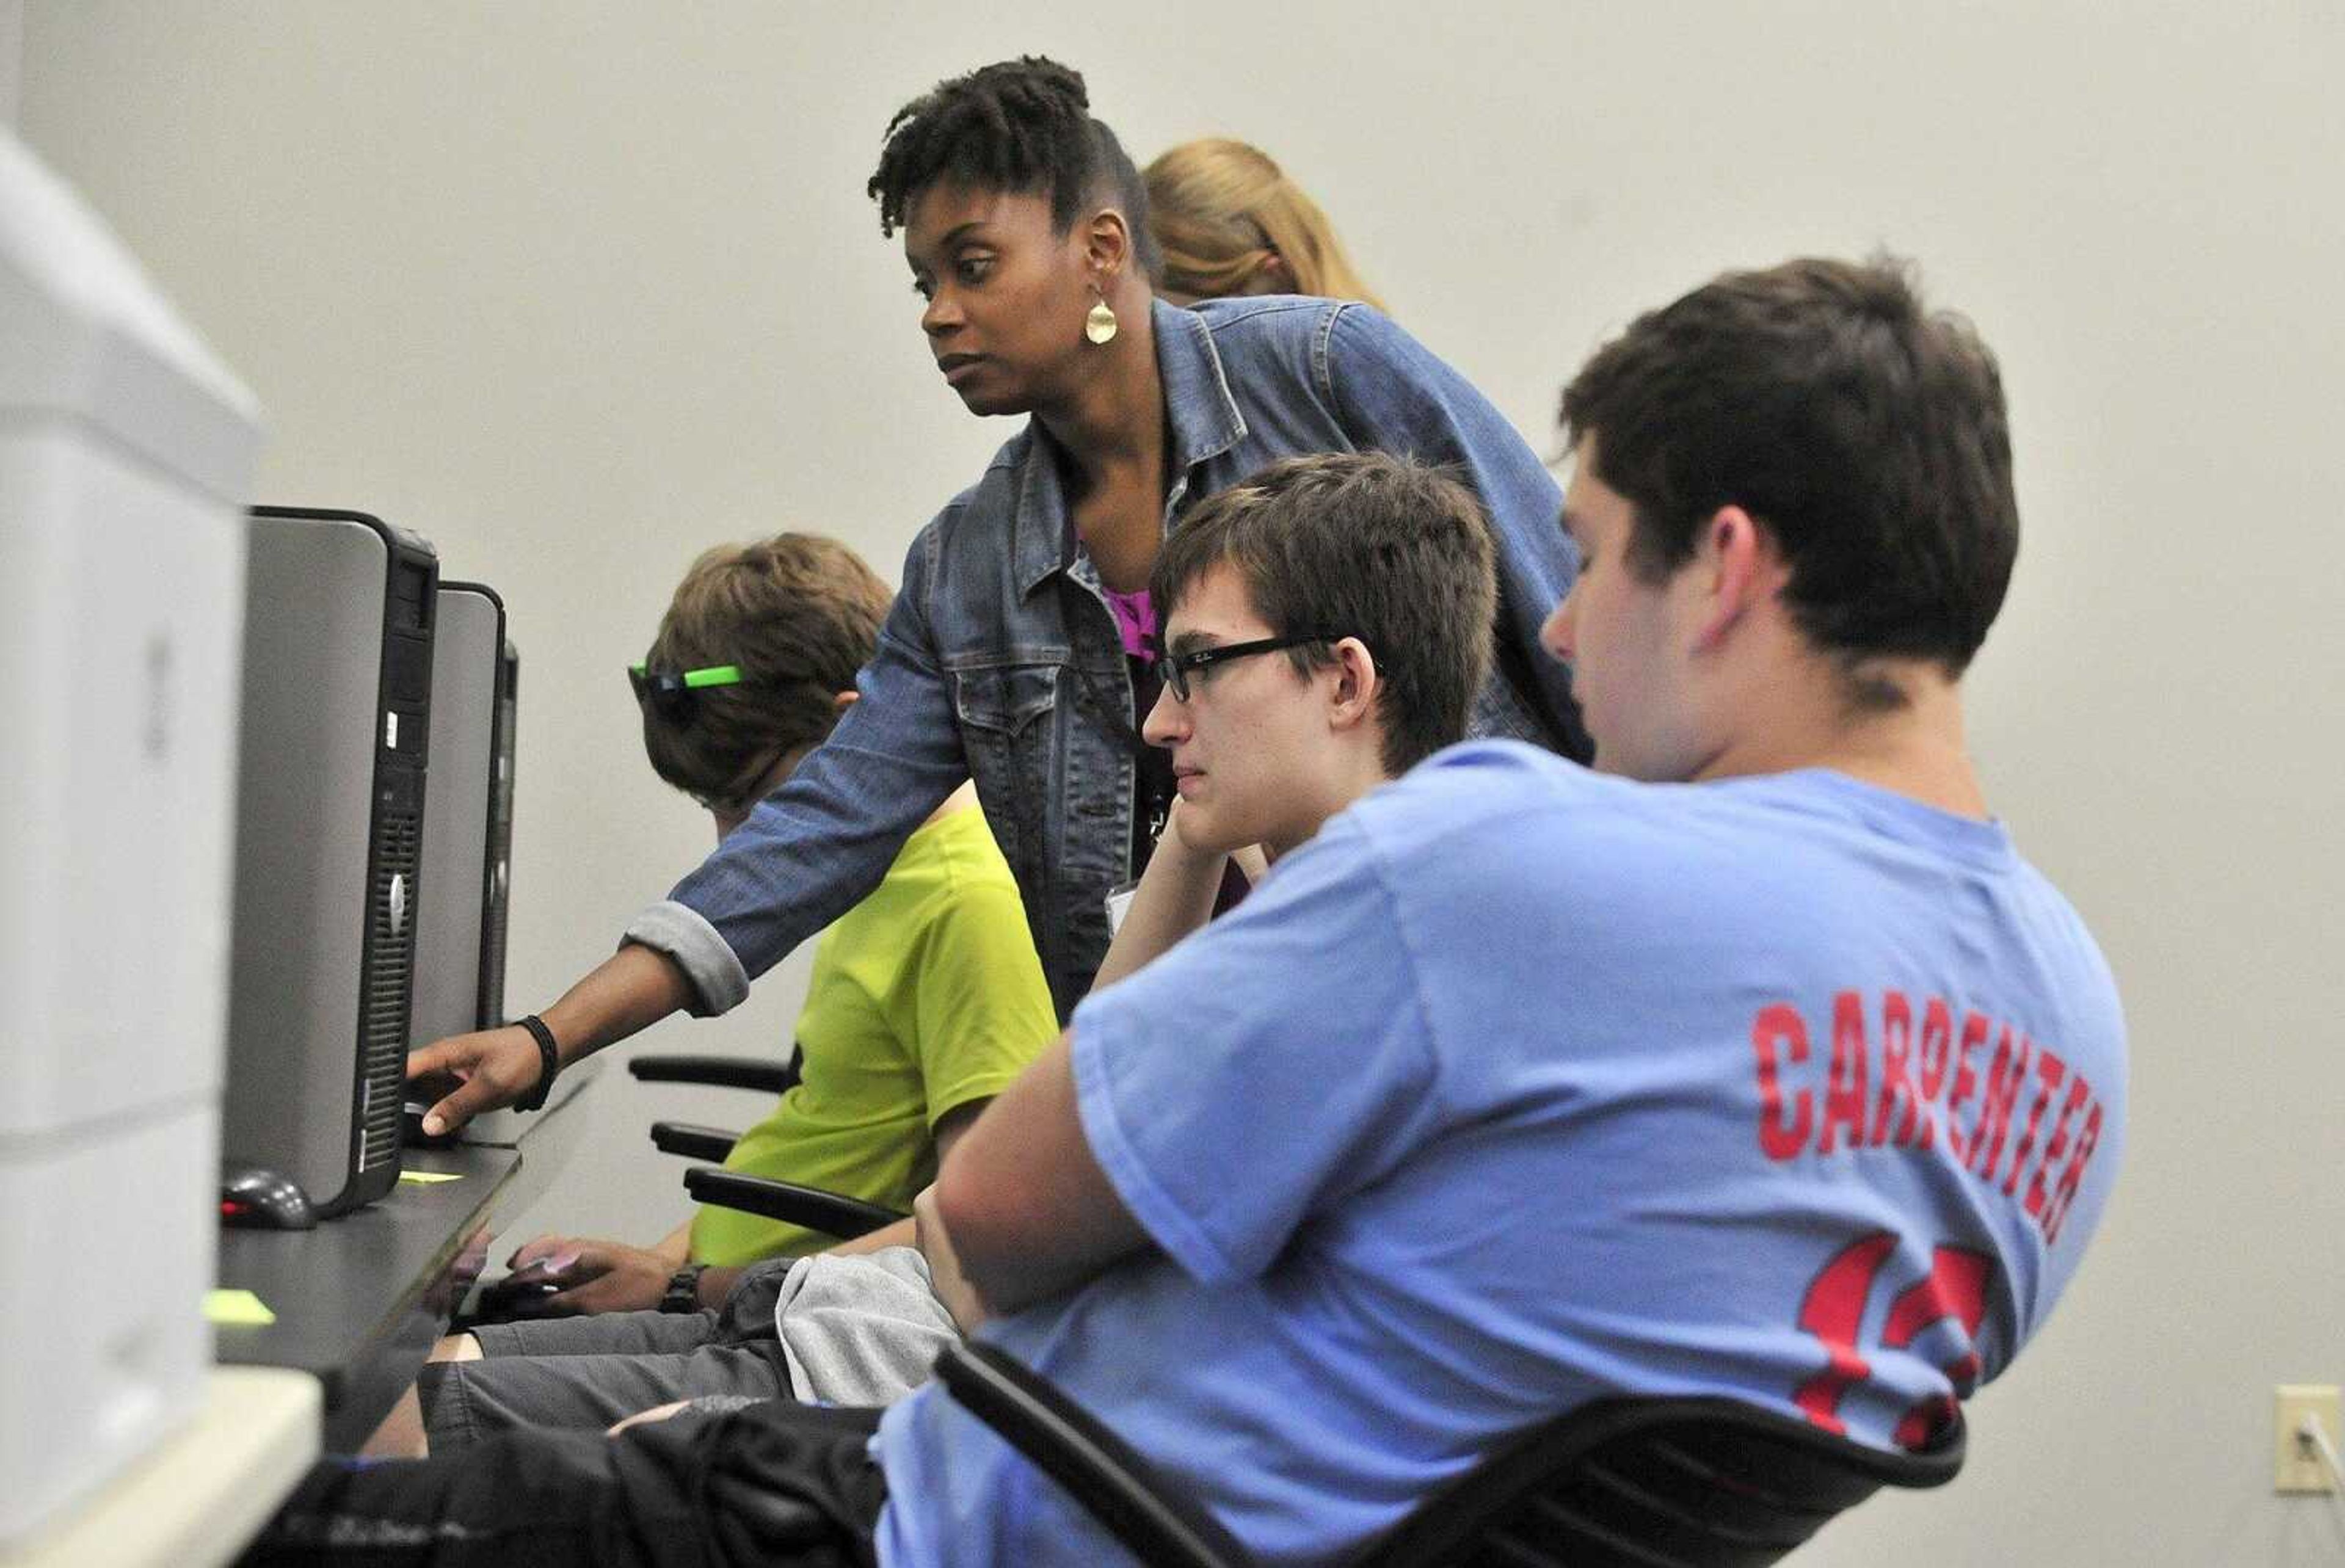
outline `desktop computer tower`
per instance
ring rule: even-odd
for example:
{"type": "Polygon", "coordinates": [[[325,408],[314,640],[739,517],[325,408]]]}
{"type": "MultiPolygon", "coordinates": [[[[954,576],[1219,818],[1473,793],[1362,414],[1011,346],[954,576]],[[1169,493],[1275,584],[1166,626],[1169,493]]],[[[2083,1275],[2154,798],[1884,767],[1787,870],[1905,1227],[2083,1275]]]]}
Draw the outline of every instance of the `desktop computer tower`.
{"type": "Polygon", "coordinates": [[[413,1045],[502,1024],[505,905],[509,874],[515,659],[505,633],[505,609],[493,591],[475,583],[443,582],[439,588],[433,652],[430,745],[431,780],[423,826],[421,889],[417,903],[413,999],[409,1033],[413,1045]]]}
{"type": "MultiPolygon", "coordinates": [[[[422,893],[419,909],[411,1040],[415,1045],[503,1024],[519,664],[498,596],[480,584],[442,582],[435,636],[431,786],[425,824],[422,893]]],[[[539,1118],[501,1109],[475,1117],[461,1133],[463,1142],[513,1147],[539,1118]]],[[[549,1106],[561,1104],[591,1075],[564,1076],[549,1106]]]]}
{"type": "Polygon", "coordinates": [[[222,1153],[228,1161],[272,1167],[299,1181],[321,1216],[338,1215],[384,1196],[396,1182],[421,885],[438,589],[437,556],[424,540],[358,511],[260,507],[249,515],[228,1048],[222,1153]]]}
{"type": "Polygon", "coordinates": [[[244,548],[242,512],[260,441],[258,410],[83,202],[0,127],[0,1557],[6,1555],[181,1427],[202,1408],[213,1338],[198,1305],[214,1277],[244,548]]]}
{"type": "Polygon", "coordinates": [[[505,1022],[505,985],[517,741],[519,654],[510,638],[502,644],[487,874],[489,885],[484,899],[488,926],[483,941],[480,1016],[485,1027],[505,1022]]]}
{"type": "MultiPolygon", "coordinates": [[[[505,986],[518,716],[519,657],[512,642],[506,640],[500,658],[483,885],[480,902],[481,927],[477,1022],[455,1022],[461,979],[448,987],[447,1026],[430,1032],[419,1022],[414,1036],[420,1044],[462,1028],[488,1028],[506,1023],[505,986]]],[[[546,1105],[538,1114],[499,1109],[476,1116],[462,1128],[462,1142],[507,1147],[518,1146],[526,1134],[596,1078],[598,1063],[576,1064],[558,1078],[546,1105]]],[[[418,969],[419,999],[426,984],[424,971],[418,969]]]]}

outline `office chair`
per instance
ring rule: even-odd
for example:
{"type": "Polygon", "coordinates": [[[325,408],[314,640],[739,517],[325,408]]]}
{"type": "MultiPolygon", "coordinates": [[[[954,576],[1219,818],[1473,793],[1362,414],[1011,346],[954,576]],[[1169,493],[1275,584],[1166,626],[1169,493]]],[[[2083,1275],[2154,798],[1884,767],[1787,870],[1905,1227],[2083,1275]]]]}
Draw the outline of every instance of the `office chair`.
{"type": "MultiPolygon", "coordinates": [[[[628,1063],[629,1073],[639,1081],[684,1083],[746,1089],[778,1096],[798,1082],[803,1057],[802,1049],[795,1047],[787,1064],[710,1055],[651,1054],[635,1056],[628,1063]]],[[[740,1135],[736,1131],[698,1124],[663,1120],[652,1124],[651,1139],[661,1151],[695,1159],[722,1162],[740,1135]]]]}
{"type": "MultiPolygon", "coordinates": [[[[1777,1562],[1834,1516],[1887,1484],[1923,1489],[1945,1484],[1962,1466],[1967,1437],[1958,1416],[1921,1452],[1883,1453],[1797,1420],[1724,1398],[1604,1399],[1527,1431],[1428,1499],[1356,1561],[1353,1568],[1751,1568],[1777,1562]]],[[[1248,1568],[1253,1561],[1241,1544],[1194,1501],[1173,1492],[1142,1458],[1055,1387],[992,1344],[949,1345],[936,1365],[947,1391],[1073,1496],[1148,1568],[1248,1568]]]]}
{"type": "Polygon", "coordinates": [[[706,1167],[696,1167],[685,1173],[684,1186],[695,1201],[732,1209],[793,1224],[844,1239],[853,1239],[909,1217],[905,1213],[847,1196],[791,1182],[706,1167]]]}

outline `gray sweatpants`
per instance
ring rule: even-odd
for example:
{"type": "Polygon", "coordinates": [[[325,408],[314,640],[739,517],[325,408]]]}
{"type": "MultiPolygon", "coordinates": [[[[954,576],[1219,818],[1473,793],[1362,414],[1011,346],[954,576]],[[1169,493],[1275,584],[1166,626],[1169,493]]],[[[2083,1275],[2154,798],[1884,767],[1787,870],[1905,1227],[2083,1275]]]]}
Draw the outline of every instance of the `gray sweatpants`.
{"type": "Polygon", "coordinates": [[[897,1248],[864,1255],[774,1260],[747,1268],[720,1310],[686,1314],[633,1312],[486,1325],[473,1330],[485,1360],[429,1364],[418,1382],[430,1447],[440,1453],[520,1427],[604,1428],[643,1410],[681,1400],[792,1398],[804,1402],[864,1406],[887,1404],[926,1380],[938,1351],[956,1334],[949,1314],[931,1291],[926,1261],[915,1249],[897,1248]]]}

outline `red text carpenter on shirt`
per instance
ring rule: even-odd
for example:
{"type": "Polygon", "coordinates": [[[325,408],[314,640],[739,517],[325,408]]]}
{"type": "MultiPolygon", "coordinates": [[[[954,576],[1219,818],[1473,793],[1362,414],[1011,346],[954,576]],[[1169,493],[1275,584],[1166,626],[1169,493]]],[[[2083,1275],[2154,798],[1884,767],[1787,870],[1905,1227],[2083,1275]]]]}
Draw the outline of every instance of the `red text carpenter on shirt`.
{"type": "Polygon", "coordinates": [[[2018,1201],[2049,1243],[2054,1241],[2101,1137],[2105,1110],[2089,1083],[2054,1050],[2011,1023],[1967,1010],[1957,1026],[1954,1008],[1943,997],[1926,997],[1918,1008],[1903,992],[1890,988],[1871,1001],[1858,990],[1843,990],[1833,997],[1828,1056],[1817,1050],[1808,1020],[1791,1003],[1774,1003],[1758,1011],[1751,1028],[1760,1106],[1757,1137],[1766,1157],[1780,1162],[1868,1148],[1931,1148],[1943,1139],[1947,1154],[1974,1177],[2018,1201]]]}

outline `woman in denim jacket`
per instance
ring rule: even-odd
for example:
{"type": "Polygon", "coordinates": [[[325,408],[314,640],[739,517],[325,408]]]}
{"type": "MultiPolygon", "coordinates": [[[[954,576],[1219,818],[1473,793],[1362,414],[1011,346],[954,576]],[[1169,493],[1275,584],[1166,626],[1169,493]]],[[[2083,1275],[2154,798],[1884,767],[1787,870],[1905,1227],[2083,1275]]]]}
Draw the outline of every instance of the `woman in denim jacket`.
{"type": "MultiPolygon", "coordinates": [[[[712,1015],[741,1001],[752,979],[866,895],[915,826],[964,778],[970,778],[1017,881],[1061,1019],[1086,991],[1109,943],[1105,895],[1136,873],[1170,781],[1133,731],[1154,695],[1144,589],[1159,542],[1191,505],[1278,459],[1298,453],[1372,449],[1453,467],[1482,498],[1498,546],[1497,661],[1477,713],[1476,733],[1518,735],[1585,756],[1564,670],[1539,652],[1537,628],[1570,585],[1576,561],[1558,524],[1560,492],[1537,456],[1475,389],[1386,319],[1362,304],[1272,295],[1175,309],[1153,298],[1144,184],[1111,130],[1091,116],[1081,76],[1032,56],[947,81],[896,115],[870,186],[886,235],[900,230],[937,367],[974,413],[1031,416],[979,477],[918,536],[857,703],[829,738],[709,859],[629,926],[622,947],[543,1016],[563,1062],[576,1059],[679,1008],[712,1015]]],[[[516,1026],[441,1041],[411,1057],[410,1072],[447,1071],[464,1080],[432,1113],[445,1126],[529,1094],[548,1070],[536,1034],[516,1026]]]]}

